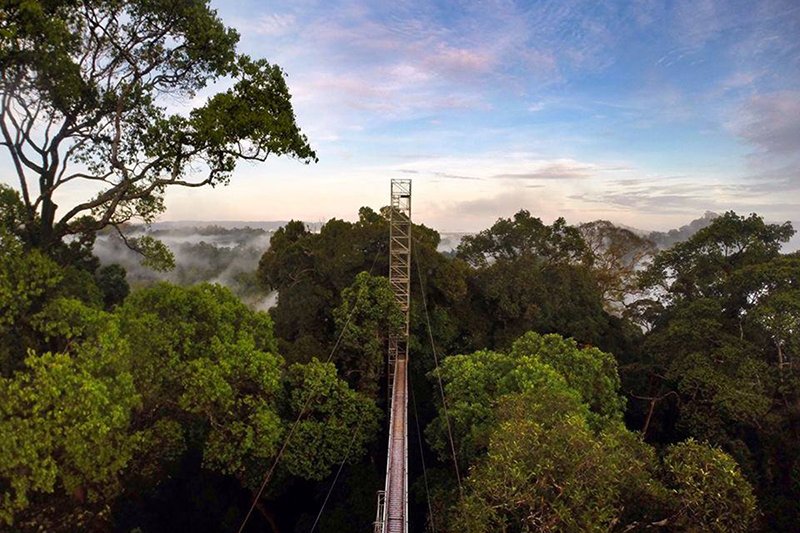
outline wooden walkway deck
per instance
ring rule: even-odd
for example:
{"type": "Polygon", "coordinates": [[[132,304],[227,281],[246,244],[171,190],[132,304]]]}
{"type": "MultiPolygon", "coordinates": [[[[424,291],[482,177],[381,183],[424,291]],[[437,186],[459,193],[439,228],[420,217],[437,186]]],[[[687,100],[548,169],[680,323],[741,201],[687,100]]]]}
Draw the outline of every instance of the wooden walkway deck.
{"type": "Polygon", "coordinates": [[[397,359],[396,364],[392,397],[389,444],[389,454],[387,462],[386,502],[386,516],[385,533],[407,533],[407,477],[406,473],[407,465],[407,384],[406,375],[407,359],[397,359]]]}

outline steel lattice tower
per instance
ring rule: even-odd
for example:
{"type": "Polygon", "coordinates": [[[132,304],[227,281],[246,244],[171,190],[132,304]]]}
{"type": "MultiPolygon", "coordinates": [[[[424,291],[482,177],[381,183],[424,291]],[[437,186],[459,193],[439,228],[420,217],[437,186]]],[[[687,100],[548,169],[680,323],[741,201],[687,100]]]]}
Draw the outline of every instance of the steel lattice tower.
{"type": "Polygon", "coordinates": [[[398,359],[406,359],[408,354],[411,256],[411,180],[405,179],[392,179],[391,184],[390,225],[390,246],[389,279],[397,302],[405,318],[403,331],[398,334],[391,335],[389,339],[388,358],[388,382],[389,398],[391,398],[394,376],[395,364],[398,359]]]}

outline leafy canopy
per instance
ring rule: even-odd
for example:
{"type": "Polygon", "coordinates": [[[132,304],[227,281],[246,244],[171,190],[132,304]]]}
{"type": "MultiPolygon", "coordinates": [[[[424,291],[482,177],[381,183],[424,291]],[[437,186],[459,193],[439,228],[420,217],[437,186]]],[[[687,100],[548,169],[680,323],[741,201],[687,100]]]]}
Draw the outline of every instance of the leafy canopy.
{"type": "MultiPolygon", "coordinates": [[[[586,531],[625,531],[667,526],[675,530],[748,531],[755,516],[755,497],[732,457],[719,450],[690,441],[669,448],[662,462],[638,434],[628,431],[622,423],[623,400],[618,396],[619,382],[613,357],[594,348],[579,350],[575,343],[555,335],[527,334],[518,340],[508,354],[484,351],[445,358],[441,368],[458,455],[467,474],[463,493],[450,508],[445,527],[449,531],[481,532],[586,531]]],[[[427,429],[429,440],[443,461],[447,459],[443,409],[427,429]]]]}
{"type": "MultiPolygon", "coordinates": [[[[0,143],[11,158],[24,205],[24,233],[29,243],[51,250],[66,236],[91,234],[108,225],[118,228],[133,217],[149,222],[164,209],[163,195],[168,186],[213,186],[226,183],[239,160],[264,161],[270,154],[291,156],[308,163],[317,158],[296,125],[287,85],[280,67],[236,53],[237,33],[224,25],[206,0],[95,1],[53,2],[41,0],[11,1],[3,3],[0,31],[0,143]],[[94,197],[70,206],[58,215],[57,195],[70,181],[90,184],[99,190],[94,197]],[[203,105],[176,113],[166,108],[166,102],[188,104],[201,88],[228,78],[232,87],[209,97],[203,105]]],[[[163,248],[151,241],[128,240],[129,245],[154,260],[162,256],[157,265],[169,264],[163,248]]]]}

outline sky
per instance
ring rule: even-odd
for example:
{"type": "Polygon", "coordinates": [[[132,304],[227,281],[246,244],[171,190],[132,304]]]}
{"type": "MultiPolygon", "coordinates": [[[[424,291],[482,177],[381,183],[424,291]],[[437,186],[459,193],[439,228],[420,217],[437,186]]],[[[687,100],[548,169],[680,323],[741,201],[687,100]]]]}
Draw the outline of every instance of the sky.
{"type": "MultiPolygon", "coordinates": [[[[800,219],[800,0],[574,1],[356,2],[332,0],[250,1],[211,0],[223,21],[241,33],[240,51],[280,65],[286,72],[297,120],[318,155],[320,163],[307,165],[291,159],[269,159],[265,164],[240,164],[228,187],[171,191],[163,220],[326,220],[332,217],[353,219],[362,204],[378,208],[388,202],[390,178],[413,179],[413,218],[443,231],[477,231],[524,208],[548,222],[561,215],[572,223],[601,219],[645,229],[666,229],[684,224],[708,211],[758,212],[771,222],[800,219]]],[[[216,87],[197,95],[193,103],[201,103],[216,87]]]]}

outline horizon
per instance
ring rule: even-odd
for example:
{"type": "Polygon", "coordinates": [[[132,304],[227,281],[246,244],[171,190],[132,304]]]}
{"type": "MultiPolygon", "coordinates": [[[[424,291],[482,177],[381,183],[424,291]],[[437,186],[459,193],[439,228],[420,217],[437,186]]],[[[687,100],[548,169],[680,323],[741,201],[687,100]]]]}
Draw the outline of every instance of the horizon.
{"type": "MultiPolygon", "coordinates": [[[[160,220],[151,225],[156,228],[172,225],[183,228],[194,228],[198,229],[212,225],[219,225],[227,229],[245,228],[249,225],[266,224],[279,227],[290,220],[197,220],[185,219],[183,220],[160,220]]],[[[656,229],[622,225],[622,227],[644,234],[657,233],[667,233],[674,230],[679,231],[687,227],[691,224],[706,218],[710,215],[718,216],[722,214],[706,210],[702,215],[686,221],[682,224],[673,227],[661,228],[656,229]]],[[[790,253],[800,250],[800,228],[795,227],[795,234],[783,246],[784,253],[790,253]]],[[[474,234],[478,231],[467,231],[448,229],[442,229],[429,225],[441,235],[465,234],[474,234]]],[[[313,225],[321,225],[328,221],[315,221],[301,220],[304,224],[313,225]]],[[[781,223],[787,221],[764,219],[768,223],[781,223]]],[[[357,220],[357,216],[343,219],[351,222],[357,220]]],[[[545,220],[544,223],[552,223],[552,220],[545,220]]],[[[620,225],[612,220],[615,225],[620,225]]],[[[274,231],[271,227],[268,231],[274,231]]],[[[250,226],[253,230],[257,228],[250,226]]],[[[744,213],[737,213],[744,216],[744,213]]],[[[591,222],[587,220],[581,222],[591,222]]],[[[504,218],[508,218],[513,215],[504,218]]]]}

